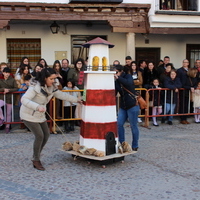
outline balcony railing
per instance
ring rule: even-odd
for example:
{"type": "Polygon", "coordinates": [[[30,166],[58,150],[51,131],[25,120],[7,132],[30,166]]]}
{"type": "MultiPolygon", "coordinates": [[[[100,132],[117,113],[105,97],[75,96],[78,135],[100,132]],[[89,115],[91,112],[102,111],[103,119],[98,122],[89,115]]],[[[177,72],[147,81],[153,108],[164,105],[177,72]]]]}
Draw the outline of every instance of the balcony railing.
{"type": "Polygon", "coordinates": [[[184,11],[198,11],[198,4],[199,0],[156,0],[157,2],[156,6],[156,10],[167,10],[184,11]]]}

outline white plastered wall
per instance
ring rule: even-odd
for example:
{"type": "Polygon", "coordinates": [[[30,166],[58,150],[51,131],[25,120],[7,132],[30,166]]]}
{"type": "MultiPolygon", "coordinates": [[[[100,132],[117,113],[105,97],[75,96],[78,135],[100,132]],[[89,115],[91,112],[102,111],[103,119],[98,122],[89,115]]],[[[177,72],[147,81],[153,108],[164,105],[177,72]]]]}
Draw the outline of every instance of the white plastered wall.
{"type": "Polygon", "coordinates": [[[161,59],[165,58],[163,57],[165,56],[169,56],[171,60],[172,63],[174,64],[175,68],[178,68],[182,66],[182,62],[186,57],[186,44],[200,44],[199,35],[169,35],[162,34],[164,35],[159,35],[153,34],[148,36],[149,42],[149,44],[145,44],[144,39],[144,37],[140,34],[136,34],[136,47],[147,47],[145,48],[152,47],[156,47],[161,48],[161,59]]]}
{"type": "Polygon", "coordinates": [[[71,61],[71,35],[107,35],[107,40],[115,45],[115,47],[109,49],[110,57],[109,63],[112,64],[115,59],[120,60],[120,62],[124,63],[126,44],[126,37],[125,33],[112,33],[110,26],[97,25],[89,28],[84,25],[67,25],[67,34],[65,35],[60,32],[65,29],[61,26],[61,31],[57,34],[52,34],[49,27],[51,23],[50,21],[49,25],[21,24],[14,24],[10,25],[10,30],[0,30],[0,53],[1,51],[0,58],[0,62],[7,62],[7,58],[6,41],[7,38],[41,38],[41,57],[46,59],[47,63],[50,65],[52,65],[55,59],[55,51],[67,51],[67,58],[71,61]]]}
{"type": "MultiPolygon", "coordinates": [[[[6,39],[9,38],[41,38],[41,56],[46,59],[48,64],[52,65],[55,59],[55,51],[67,51],[67,57],[71,62],[71,35],[106,35],[109,42],[114,43],[115,47],[109,49],[109,53],[110,57],[109,62],[111,65],[113,61],[117,59],[123,64],[125,59],[126,53],[126,33],[112,33],[109,26],[95,25],[93,27],[89,28],[84,25],[67,25],[67,35],[63,35],[60,31],[58,34],[52,34],[49,28],[50,24],[48,25],[19,25],[15,24],[10,26],[10,30],[0,30],[0,62],[7,62],[6,39]]],[[[174,64],[176,68],[180,67],[183,59],[186,57],[186,44],[200,44],[199,35],[156,35],[152,34],[148,36],[149,44],[145,44],[144,38],[140,33],[135,35],[136,40],[135,47],[161,47],[161,60],[166,55],[170,56],[171,60],[174,64]]],[[[61,25],[61,31],[63,28],[61,25]]]]}

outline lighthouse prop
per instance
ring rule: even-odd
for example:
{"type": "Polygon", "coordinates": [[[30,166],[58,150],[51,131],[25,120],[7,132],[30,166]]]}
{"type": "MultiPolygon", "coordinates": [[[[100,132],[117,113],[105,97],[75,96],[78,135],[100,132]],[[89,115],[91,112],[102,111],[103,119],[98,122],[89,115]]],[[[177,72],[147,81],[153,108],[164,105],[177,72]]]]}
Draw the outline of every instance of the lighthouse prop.
{"type": "Polygon", "coordinates": [[[86,146],[88,148],[94,148],[101,151],[105,152],[105,156],[106,155],[117,153],[118,142],[116,114],[116,100],[114,80],[114,71],[110,71],[108,66],[109,56],[109,48],[115,47],[114,45],[98,37],[90,41],[83,45],[85,47],[89,47],[88,68],[84,73],[84,90],[85,88],[84,98],[85,102],[82,109],[82,121],[80,135],[80,145],[86,146]]]}
{"type": "Polygon", "coordinates": [[[129,155],[135,153],[134,151],[129,152],[127,151],[118,153],[118,143],[117,124],[116,101],[114,78],[115,71],[111,71],[108,66],[109,56],[109,49],[115,46],[104,39],[98,37],[82,45],[89,48],[89,54],[87,71],[84,71],[84,92],[83,99],[84,101],[82,109],[82,118],[80,134],[79,144],[77,143],[82,150],[75,150],[73,145],[73,151],[67,150],[68,153],[72,154],[75,160],[77,156],[79,156],[91,160],[97,160],[101,162],[103,168],[105,168],[105,164],[112,163],[118,161],[123,161],[125,155],[129,155]],[[84,154],[85,149],[95,150],[95,154],[84,154]],[[98,155],[96,154],[98,151],[98,155]]]}

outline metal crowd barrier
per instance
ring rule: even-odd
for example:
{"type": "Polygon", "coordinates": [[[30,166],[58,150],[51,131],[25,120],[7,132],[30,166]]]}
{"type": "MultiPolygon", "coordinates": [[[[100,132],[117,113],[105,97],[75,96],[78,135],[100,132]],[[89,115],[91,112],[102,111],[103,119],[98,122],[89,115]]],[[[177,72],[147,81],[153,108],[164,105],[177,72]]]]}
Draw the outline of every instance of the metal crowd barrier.
{"type": "MultiPolygon", "coordinates": [[[[0,94],[3,94],[3,99],[2,99],[5,103],[4,107],[3,105],[2,108],[2,109],[4,117],[4,124],[23,124],[23,122],[20,118],[19,113],[20,106],[21,100],[20,102],[21,96],[21,94],[25,93],[25,91],[19,91],[15,92],[10,92],[6,94],[5,94],[2,92],[0,92],[0,94]],[[11,118],[11,122],[7,122],[7,118],[6,101],[6,96],[7,94],[11,95],[11,105],[12,109],[11,118]]],[[[52,99],[49,103],[48,108],[49,106],[49,112],[52,117],[53,113],[53,108],[52,99]]],[[[49,123],[50,131],[51,133],[52,131],[52,127],[53,123],[52,120],[48,119],[48,115],[47,118],[47,122],[49,123]]]]}
{"type": "MultiPolygon", "coordinates": [[[[138,88],[135,90],[139,91],[147,103],[147,109],[141,110],[139,116],[137,117],[141,117],[145,119],[143,125],[144,127],[149,128],[149,120],[152,117],[177,116],[189,115],[193,115],[200,114],[200,113],[195,113],[193,112],[193,108],[191,106],[191,94],[189,90],[186,90],[182,88],[178,90],[177,98],[177,103],[174,114],[172,112],[169,114],[166,113],[166,103],[167,91],[171,91],[171,103],[172,105],[173,97],[173,90],[167,89],[169,88],[153,89],[138,88]],[[151,113],[150,100],[154,101],[153,100],[152,97],[152,93],[156,91],[160,91],[160,94],[162,91],[162,94],[158,100],[159,101],[161,102],[163,111],[161,114],[157,115],[152,115],[151,113]],[[180,101],[182,101],[182,104],[187,104],[187,112],[183,113],[179,112],[180,101]],[[181,94],[185,96],[185,92],[188,92],[188,98],[183,98],[182,99],[181,94]],[[184,102],[185,99],[189,102],[184,102]]],[[[56,102],[56,98],[52,98],[52,99],[47,106],[47,111],[50,116],[50,118],[47,114],[47,122],[49,123],[50,131],[50,132],[54,133],[58,133],[56,131],[56,122],[63,122],[73,120],[81,120],[81,118],[73,118],[71,113],[70,118],[64,118],[64,110],[63,101],[61,101],[61,118],[57,118],[56,114],[58,106],[56,102]]],[[[7,122],[6,119],[6,106],[4,106],[3,111],[5,120],[4,124],[23,124],[23,120],[22,122],[19,117],[19,112],[20,104],[19,106],[20,98],[20,94],[24,93],[25,92],[15,92],[7,94],[11,94],[12,113],[11,122],[7,122]]],[[[117,112],[119,108],[119,100],[120,96],[118,94],[116,97],[117,112]]],[[[4,94],[4,98],[2,99],[6,104],[6,96],[7,95],[2,92],[0,92],[0,94],[4,94]]],[[[82,92],[85,90],[74,90],[72,91],[78,92],[82,92]]],[[[72,90],[63,90],[63,92],[69,92],[72,90]]]]}
{"type": "MultiPolygon", "coordinates": [[[[148,128],[149,126],[149,118],[154,117],[158,117],[177,116],[182,116],[186,115],[187,116],[200,114],[200,113],[194,113],[191,98],[191,91],[183,88],[178,89],[176,102],[177,101],[176,105],[174,109],[174,115],[172,112],[172,107],[174,96],[174,91],[167,88],[163,88],[159,89],[148,89],[146,93],[146,97],[147,107],[146,111],[145,120],[144,126],[148,128]],[[151,92],[156,92],[154,91],[159,91],[164,93],[161,95],[160,96],[160,102],[162,101],[161,106],[162,104],[162,113],[158,115],[153,115],[149,112],[151,107],[150,106],[151,92]],[[170,104],[170,114],[167,114],[166,111],[166,107],[167,91],[170,91],[171,95],[170,104]],[[182,111],[180,110],[180,106],[183,106],[182,109],[182,111]],[[183,110],[184,108],[188,110],[186,111],[183,110]],[[187,94],[185,93],[188,93],[188,96],[186,96],[187,94]]],[[[152,100],[153,102],[153,99],[152,100]]]]}

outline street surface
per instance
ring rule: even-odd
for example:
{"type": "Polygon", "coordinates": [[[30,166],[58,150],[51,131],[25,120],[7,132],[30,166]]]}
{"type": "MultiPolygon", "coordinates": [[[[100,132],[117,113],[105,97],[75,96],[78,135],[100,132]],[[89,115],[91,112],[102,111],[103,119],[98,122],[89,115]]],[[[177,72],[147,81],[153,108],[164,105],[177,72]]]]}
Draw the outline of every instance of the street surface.
{"type": "MultiPolygon", "coordinates": [[[[189,120],[192,123],[188,125],[179,124],[178,119],[174,120],[174,125],[163,124],[158,127],[150,126],[151,129],[140,127],[140,145],[138,153],[132,155],[126,156],[124,163],[118,162],[108,165],[103,169],[98,161],[89,165],[85,159],[81,158],[74,160],[70,154],[60,151],[62,143],[68,140],[72,142],[78,140],[79,132],[79,127],[76,127],[76,132],[64,135],[60,134],[55,135],[51,134],[48,142],[43,151],[41,160],[46,171],[39,171],[33,168],[31,160],[32,156],[33,134],[22,129],[13,128],[11,133],[7,134],[0,130],[0,199],[3,200],[99,200],[190,200],[200,200],[200,124],[195,124],[192,116],[189,120]]],[[[126,127],[126,139],[130,144],[131,140],[130,128],[127,122],[126,127]]]]}

